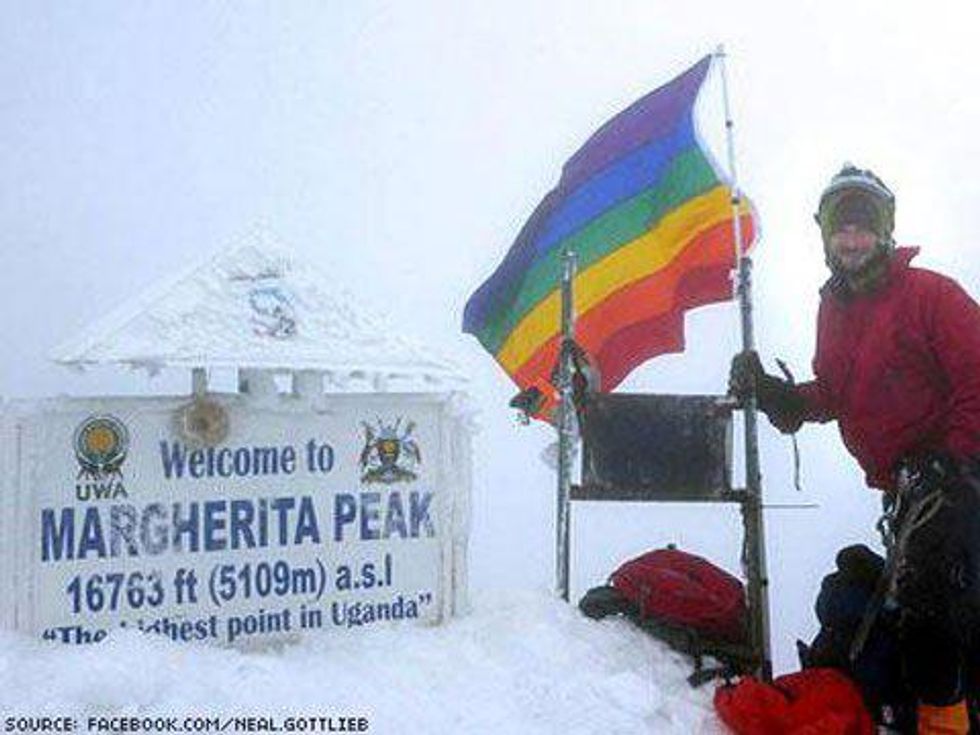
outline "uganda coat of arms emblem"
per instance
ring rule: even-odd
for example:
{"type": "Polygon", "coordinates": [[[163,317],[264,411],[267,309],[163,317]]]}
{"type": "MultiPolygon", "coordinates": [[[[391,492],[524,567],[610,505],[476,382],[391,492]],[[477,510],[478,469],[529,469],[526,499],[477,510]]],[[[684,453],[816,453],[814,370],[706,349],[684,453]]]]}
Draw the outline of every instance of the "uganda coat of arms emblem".
{"type": "Polygon", "coordinates": [[[412,434],[416,426],[415,422],[409,421],[402,432],[401,427],[402,418],[398,418],[394,424],[385,424],[379,418],[376,423],[377,430],[366,422],[362,422],[365,434],[365,443],[360,456],[361,482],[391,484],[399,482],[409,482],[417,479],[416,469],[422,462],[420,450],[412,434]]]}

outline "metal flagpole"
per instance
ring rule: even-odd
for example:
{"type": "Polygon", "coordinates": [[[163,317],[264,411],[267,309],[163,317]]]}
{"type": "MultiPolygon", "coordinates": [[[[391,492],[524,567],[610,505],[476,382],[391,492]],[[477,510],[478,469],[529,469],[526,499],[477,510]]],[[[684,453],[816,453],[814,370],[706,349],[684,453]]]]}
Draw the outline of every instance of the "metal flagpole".
{"type": "Polygon", "coordinates": [[[565,250],[562,259],[561,301],[561,326],[562,336],[559,354],[559,379],[560,399],[557,418],[559,448],[556,529],[556,586],[561,599],[569,601],[570,511],[571,468],[574,438],[573,425],[574,409],[572,393],[571,366],[571,347],[574,334],[574,323],[572,289],[576,265],[575,253],[565,250]]]}
{"type": "MultiPolygon", "coordinates": [[[[751,640],[754,650],[760,654],[760,677],[768,682],[772,676],[769,632],[768,577],[767,578],[761,479],[759,464],[757,412],[755,395],[749,397],[744,406],[745,435],[746,497],[741,505],[745,537],[742,558],[748,584],[748,599],[751,622],[751,640]]],[[[737,264],[737,294],[739,300],[743,351],[754,351],[754,337],[751,289],[751,275],[752,261],[744,252],[739,208],[741,199],[737,175],[734,145],[733,122],[730,111],[724,46],[720,44],[715,55],[720,60],[728,157],[731,182],[734,234],[737,264]]]]}

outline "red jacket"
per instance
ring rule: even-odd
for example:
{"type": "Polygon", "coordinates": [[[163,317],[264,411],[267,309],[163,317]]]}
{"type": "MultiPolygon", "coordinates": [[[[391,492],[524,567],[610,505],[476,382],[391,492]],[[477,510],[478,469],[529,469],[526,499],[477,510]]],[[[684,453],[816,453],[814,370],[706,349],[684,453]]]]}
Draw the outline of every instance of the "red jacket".
{"type": "Polygon", "coordinates": [[[845,445],[860,463],[870,486],[888,490],[893,487],[895,464],[905,456],[926,452],[943,452],[959,458],[980,457],[980,307],[954,280],[930,271],[909,266],[918,248],[901,248],[893,255],[885,283],[871,295],[849,296],[828,284],[821,292],[816,353],[813,361],[814,381],[799,386],[806,403],[806,420],[823,422],[836,419],[845,445]]]}

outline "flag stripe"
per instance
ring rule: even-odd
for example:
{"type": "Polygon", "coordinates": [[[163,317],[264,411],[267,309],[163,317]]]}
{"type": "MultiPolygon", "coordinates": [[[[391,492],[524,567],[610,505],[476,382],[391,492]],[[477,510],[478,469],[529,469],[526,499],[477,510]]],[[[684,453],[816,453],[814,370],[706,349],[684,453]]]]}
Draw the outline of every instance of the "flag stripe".
{"type": "MultiPolygon", "coordinates": [[[[684,313],[680,311],[672,311],[664,314],[658,314],[647,320],[626,326],[610,338],[596,357],[597,363],[603,366],[600,390],[609,392],[622,381],[633,369],[649,359],[664,354],[683,352],[685,346],[684,323],[684,313]]],[[[726,283],[729,269],[724,268],[726,283]]],[[[723,296],[716,300],[722,300],[723,296]]]]}
{"type": "Polygon", "coordinates": [[[505,255],[504,259],[491,276],[482,283],[470,298],[464,308],[463,329],[464,333],[477,334],[491,314],[506,311],[509,307],[513,289],[517,287],[521,275],[531,261],[531,253],[526,244],[533,239],[534,235],[545,223],[550,213],[559,200],[558,190],[552,190],[541,201],[522,228],[515,242],[505,255]]]}
{"type": "MultiPolygon", "coordinates": [[[[656,315],[649,319],[631,324],[616,333],[605,342],[597,356],[598,363],[604,368],[601,378],[601,390],[610,391],[617,385],[635,368],[650,358],[663,354],[683,351],[685,347],[684,334],[684,310],[727,300],[732,297],[731,275],[734,263],[729,262],[705,265],[682,275],[676,290],[675,311],[656,315]]],[[[726,251],[730,249],[729,233],[722,233],[722,245],[726,251]]]]}
{"type": "Polygon", "coordinates": [[[676,78],[640,99],[603,125],[563,167],[562,184],[566,190],[577,186],[614,161],[645,142],[668,133],[682,117],[690,115],[697,95],[710,67],[712,57],[708,56],[676,78]]]}
{"type": "Polygon", "coordinates": [[[648,188],[660,185],[666,171],[679,154],[697,146],[692,120],[688,116],[669,136],[657,139],[638,149],[570,192],[561,185],[551,192],[532,217],[533,227],[525,227],[496,270],[467,306],[464,330],[477,334],[500,312],[509,310],[528,271],[549,255],[559,243],[611,209],[648,188]]]}
{"type": "MultiPolygon", "coordinates": [[[[678,257],[659,271],[621,289],[577,320],[575,328],[576,340],[588,353],[596,357],[601,368],[602,390],[611,390],[637,365],[653,356],[683,349],[683,309],[731,298],[730,272],[735,267],[731,236],[732,224],[730,220],[720,222],[694,236],[678,257]]],[[[550,376],[556,359],[560,335],[557,331],[523,364],[513,371],[501,364],[520,386],[530,385],[537,378],[550,376]]],[[[752,217],[746,214],[741,218],[747,237],[752,237],[752,217]]]]}
{"type": "MultiPolygon", "coordinates": [[[[655,150],[666,143],[664,139],[689,137],[695,146],[692,117],[694,101],[710,66],[710,57],[705,57],[696,65],[674,80],[645,96],[600,128],[565,165],[558,185],[546,195],[525,224],[514,243],[497,269],[473,294],[464,308],[463,331],[476,335],[492,314],[509,309],[514,289],[519,287],[520,278],[544,250],[535,250],[535,243],[542,243],[542,234],[553,219],[564,220],[563,207],[566,199],[577,194],[577,190],[608,167],[618,168],[620,160],[633,158],[630,154],[641,148],[655,150]]],[[[648,184],[655,179],[656,168],[631,166],[625,161],[625,170],[640,174],[648,184]]],[[[553,236],[560,239],[587,222],[587,220],[566,223],[564,231],[553,236]]],[[[633,193],[642,190],[646,184],[640,181],[633,193]]],[[[621,196],[630,196],[625,189],[621,196]]],[[[598,212],[593,210],[589,220],[598,212]]]]}
{"type": "Polygon", "coordinates": [[[676,157],[655,186],[603,214],[579,232],[563,241],[527,271],[509,301],[510,307],[492,315],[476,336],[488,351],[496,353],[512,330],[533,307],[559,286],[562,254],[566,248],[576,253],[578,269],[583,271],[612,251],[634,240],[653,227],[669,212],[694,196],[705,193],[718,183],[718,178],[706,156],[699,148],[693,148],[676,157]]]}
{"type": "Polygon", "coordinates": [[[603,213],[648,188],[659,184],[666,170],[681,152],[697,147],[692,120],[688,118],[666,137],[655,140],[616,162],[566,195],[552,213],[530,247],[534,261],[554,248],[557,243],[574,233],[603,213]]]}
{"type": "MultiPolygon", "coordinates": [[[[626,245],[617,249],[578,275],[575,280],[575,300],[577,312],[584,315],[598,303],[624,286],[641,279],[662,268],[672,260],[701,232],[731,217],[730,189],[720,184],[708,192],[690,200],[664,217],[658,226],[626,245]]],[[[554,291],[530,311],[513,330],[497,354],[497,359],[507,371],[512,373],[558,330],[560,321],[560,291],[554,291]]]]}

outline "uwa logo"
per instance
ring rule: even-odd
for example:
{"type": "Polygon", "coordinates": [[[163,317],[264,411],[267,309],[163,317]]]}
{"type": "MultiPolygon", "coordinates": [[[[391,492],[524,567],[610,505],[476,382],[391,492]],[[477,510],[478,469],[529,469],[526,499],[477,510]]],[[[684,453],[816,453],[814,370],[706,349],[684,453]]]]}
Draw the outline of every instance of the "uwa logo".
{"type": "Polygon", "coordinates": [[[73,448],[79,468],[76,478],[76,498],[83,501],[129,497],[124,486],[121,468],[126,458],[129,447],[129,434],[125,425],[114,416],[105,414],[90,416],[77,427],[73,436],[73,448]]]}

